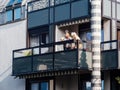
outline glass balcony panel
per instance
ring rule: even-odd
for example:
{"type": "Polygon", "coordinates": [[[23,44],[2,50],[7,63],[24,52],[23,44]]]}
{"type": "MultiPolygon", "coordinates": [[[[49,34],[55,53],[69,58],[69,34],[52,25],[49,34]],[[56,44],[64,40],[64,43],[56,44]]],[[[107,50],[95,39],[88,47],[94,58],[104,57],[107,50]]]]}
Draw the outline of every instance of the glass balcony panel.
{"type": "Polygon", "coordinates": [[[41,49],[41,54],[48,53],[49,52],[49,48],[45,47],[44,47],[42,48],[41,49]]]}
{"type": "Polygon", "coordinates": [[[39,47],[35,47],[34,49],[33,47],[33,55],[37,55],[41,53],[38,52],[40,52],[39,47]]]}
{"type": "Polygon", "coordinates": [[[15,58],[13,61],[13,73],[14,75],[26,73],[31,73],[32,71],[32,60],[31,62],[32,58],[30,57],[23,57],[19,58],[15,58]]]}
{"type": "Polygon", "coordinates": [[[55,53],[55,62],[54,60],[55,64],[55,69],[63,69],[76,68],[77,66],[76,67],[77,63],[77,50],[73,51],[71,51],[61,52],[55,53]]]}
{"type": "Polygon", "coordinates": [[[85,46],[83,46],[85,42],[83,43],[76,41],[76,42],[72,40],[68,41],[57,42],[50,44],[46,44],[36,47],[32,47],[32,49],[23,49],[14,51],[13,68],[14,68],[13,72],[14,76],[16,74],[21,74],[29,72],[31,73],[41,71],[58,70],[70,69],[77,68],[87,68],[85,69],[91,68],[92,56],[91,58],[92,54],[91,51],[86,49],[87,48],[83,48],[86,50],[81,49],[85,46]],[[75,48],[65,49],[65,47],[63,47],[67,45],[67,44],[71,45],[75,45],[75,48]],[[27,64],[22,66],[22,64],[25,64],[25,63],[27,64]],[[29,66],[25,66],[28,65],[29,63],[29,66]],[[78,43],[79,47],[77,45],[78,43]],[[54,45],[54,50],[53,48],[54,45]],[[55,53],[54,51],[55,49],[55,53]],[[20,67],[21,66],[23,67],[20,67]]]}
{"type": "Polygon", "coordinates": [[[45,55],[34,56],[33,59],[33,71],[39,71],[48,70],[52,70],[53,68],[53,54],[43,54],[45,55]]]}
{"type": "Polygon", "coordinates": [[[84,51],[79,50],[78,59],[78,66],[81,68],[92,68],[92,52],[84,51]]]}
{"type": "Polygon", "coordinates": [[[26,49],[24,50],[15,51],[14,54],[14,58],[24,57],[29,56],[33,55],[32,54],[32,49],[26,49]]]}
{"type": "Polygon", "coordinates": [[[55,5],[62,4],[68,2],[70,2],[70,0],[53,0],[55,1],[55,5]]]}
{"type": "Polygon", "coordinates": [[[117,43],[120,43],[116,41],[118,40],[116,40],[112,41],[102,42],[102,44],[101,49],[102,47],[101,52],[101,67],[104,69],[110,69],[117,68],[118,64],[118,56],[117,43]],[[107,52],[107,50],[108,50],[108,51],[107,52]]]}
{"type": "Polygon", "coordinates": [[[118,51],[116,50],[111,50],[113,51],[103,52],[101,54],[101,58],[102,60],[101,65],[102,63],[102,68],[105,69],[117,68],[118,63],[117,65],[118,61],[117,63],[118,60],[117,55],[118,51]]]}
{"type": "Polygon", "coordinates": [[[111,47],[110,43],[105,43],[103,48],[105,49],[103,50],[110,50],[110,45],[111,47]]]}
{"type": "Polygon", "coordinates": [[[51,44],[44,44],[46,45],[43,44],[40,48],[41,55],[42,54],[44,54],[53,52],[53,45],[51,44]]]}
{"type": "Polygon", "coordinates": [[[49,0],[37,0],[39,1],[35,1],[31,3],[29,3],[28,8],[28,12],[41,9],[46,8],[49,6],[49,0]]]}
{"type": "Polygon", "coordinates": [[[111,45],[112,45],[112,49],[117,49],[117,42],[113,42],[111,45]]]}

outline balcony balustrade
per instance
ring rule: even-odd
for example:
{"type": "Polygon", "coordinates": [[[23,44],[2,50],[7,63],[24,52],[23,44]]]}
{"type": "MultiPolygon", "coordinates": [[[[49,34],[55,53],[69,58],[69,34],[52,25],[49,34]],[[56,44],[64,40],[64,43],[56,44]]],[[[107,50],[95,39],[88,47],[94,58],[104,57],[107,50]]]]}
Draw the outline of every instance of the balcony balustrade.
{"type": "Polygon", "coordinates": [[[68,41],[66,41],[51,43],[35,47],[22,49],[18,50],[14,50],[13,53],[13,75],[25,74],[29,73],[33,73],[43,71],[54,71],[58,70],[75,69],[77,68],[82,69],[91,69],[92,60],[91,55],[92,57],[91,48],[91,44],[90,44],[86,42],[82,42],[82,43],[77,41],[75,42],[72,40],[68,41]],[[66,48],[66,44],[73,45],[76,43],[76,47],[68,48],[66,48]]]}
{"type": "MultiPolygon", "coordinates": [[[[72,40],[68,40],[70,41],[64,41],[51,43],[35,47],[27,48],[18,50],[14,50],[13,53],[13,75],[29,74],[33,73],[42,72],[54,71],[61,70],[78,69],[83,70],[91,70],[92,68],[92,57],[91,42],[87,42],[83,41],[81,42],[77,41],[75,42],[72,40]],[[68,44],[71,45],[75,44],[77,46],[73,48],[66,48],[67,43],[68,44]]],[[[118,67],[118,41],[116,40],[112,41],[102,42],[101,45],[101,68],[102,70],[115,69],[118,67]]]]}

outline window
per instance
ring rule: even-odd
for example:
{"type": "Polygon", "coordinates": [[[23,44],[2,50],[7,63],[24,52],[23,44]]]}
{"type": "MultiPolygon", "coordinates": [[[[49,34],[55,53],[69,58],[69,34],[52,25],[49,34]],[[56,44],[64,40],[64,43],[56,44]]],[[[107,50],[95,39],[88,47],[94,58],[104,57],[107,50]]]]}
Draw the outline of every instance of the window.
{"type": "Polygon", "coordinates": [[[14,9],[14,20],[20,19],[21,17],[21,8],[18,8],[14,9]]]}
{"type": "Polygon", "coordinates": [[[41,85],[41,89],[39,90],[48,90],[48,82],[42,82],[41,85]]]}
{"type": "Polygon", "coordinates": [[[49,90],[48,87],[48,82],[39,82],[37,83],[32,83],[31,86],[31,90],[49,90]]]}
{"type": "Polygon", "coordinates": [[[37,35],[31,35],[30,38],[30,47],[39,46],[39,36],[37,35]]]}
{"type": "Polygon", "coordinates": [[[120,4],[118,2],[117,4],[117,19],[119,19],[120,21],[120,4]]]}
{"type": "Polygon", "coordinates": [[[41,36],[41,44],[45,44],[48,43],[48,33],[42,33],[41,36]]]}
{"type": "Polygon", "coordinates": [[[13,4],[15,0],[10,0],[7,6],[9,6],[13,4]]]}
{"type": "Polygon", "coordinates": [[[6,11],[6,22],[9,22],[13,20],[13,15],[12,10],[8,10],[10,11],[6,11]]]}
{"type": "Polygon", "coordinates": [[[10,0],[7,6],[13,5],[14,4],[21,3],[23,1],[21,0],[10,0]]]}
{"type": "Polygon", "coordinates": [[[70,0],[55,0],[55,5],[62,4],[63,3],[70,2],[70,0]]]}
{"type": "Polygon", "coordinates": [[[32,83],[31,86],[31,90],[39,90],[39,83],[32,83]]]}
{"type": "Polygon", "coordinates": [[[106,16],[111,17],[111,11],[112,13],[111,8],[111,0],[103,0],[103,15],[106,16]]]}
{"type": "MultiPolygon", "coordinates": [[[[91,86],[91,82],[89,81],[85,81],[84,84],[86,85],[83,85],[83,89],[85,86],[85,89],[83,90],[91,90],[92,89],[91,86]]],[[[102,80],[101,83],[101,90],[104,90],[104,80],[102,80]]]]}
{"type": "Polygon", "coordinates": [[[21,0],[17,0],[17,3],[21,3],[23,1],[21,0]]]}
{"type": "Polygon", "coordinates": [[[44,32],[39,34],[34,35],[30,35],[30,46],[32,47],[41,45],[46,44],[49,42],[48,32],[44,32]]]}

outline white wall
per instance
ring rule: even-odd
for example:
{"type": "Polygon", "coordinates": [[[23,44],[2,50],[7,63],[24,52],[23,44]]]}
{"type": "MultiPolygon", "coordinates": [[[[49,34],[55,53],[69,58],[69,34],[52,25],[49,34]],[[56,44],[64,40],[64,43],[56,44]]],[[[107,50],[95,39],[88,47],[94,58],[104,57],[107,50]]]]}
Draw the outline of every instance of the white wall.
{"type": "MultiPolygon", "coordinates": [[[[14,23],[4,25],[0,26],[0,90],[15,90],[17,89],[13,87],[15,86],[16,87],[20,85],[21,86],[19,82],[19,81],[21,82],[21,80],[16,80],[10,77],[12,69],[12,51],[16,49],[18,49],[25,48],[26,46],[26,20],[22,21],[14,23]],[[10,89],[10,85],[7,83],[9,83],[13,84],[10,89]],[[6,86],[6,88],[3,88],[3,86],[6,86]],[[7,80],[9,81],[6,81],[7,80]]],[[[23,83],[25,82],[21,83],[22,85],[23,87],[23,83]]],[[[19,90],[24,90],[23,88],[19,90]]]]}
{"type": "MultiPolygon", "coordinates": [[[[110,20],[105,20],[103,23],[104,36],[104,41],[110,41],[110,20]]],[[[110,47],[110,43],[106,44],[104,44],[104,49],[108,49],[109,51],[110,47]]]]}
{"type": "Polygon", "coordinates": [[[6,78],[1,82],[0,83],[0,90],[25,90],[25,80],[17,78],[16,80],[13,76],[9,76],[6,78]]]}

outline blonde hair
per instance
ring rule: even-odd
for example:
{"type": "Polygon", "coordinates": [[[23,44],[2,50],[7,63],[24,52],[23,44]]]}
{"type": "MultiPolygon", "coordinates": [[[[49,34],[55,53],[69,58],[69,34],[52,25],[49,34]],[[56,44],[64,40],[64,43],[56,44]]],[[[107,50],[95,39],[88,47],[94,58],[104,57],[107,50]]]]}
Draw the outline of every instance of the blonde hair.
{"type": "Polygon", "coordinates": [[[71,33],[72,38],[76,40],[80,40],[79,36],[74,32],[71,33]]]}

